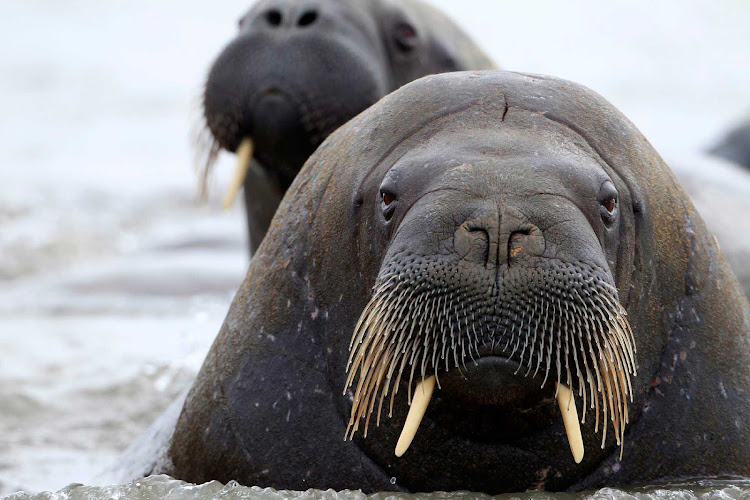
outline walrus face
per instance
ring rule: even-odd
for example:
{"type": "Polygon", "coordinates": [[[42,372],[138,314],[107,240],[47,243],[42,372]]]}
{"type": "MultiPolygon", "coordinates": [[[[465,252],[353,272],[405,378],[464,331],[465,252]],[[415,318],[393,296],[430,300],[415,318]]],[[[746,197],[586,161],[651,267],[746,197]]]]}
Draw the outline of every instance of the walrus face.
{"type": "MultiPolygon", "coordinates": [[[[475,462],[486,460],[499,485],[529,485],[529,475],[545,468],[561,471],[573,465],[565,443],[559,439],[560,419],[555,399],[566,417],[565,428],[576,463],[584,456],[579,419],[566,413],[580,403],[583,423],[594,421],[594,432],[600,432],[603,449],[610,420],[617,444],[622,441],[633,391],[630,377],[636,373],[635,344],[615,283],[621,221],[619,180],[593,157],[557,135],[552,141],[546,132],[511,129],[460,131],[454,129],[423,141],[391,165],[381,166],[366,179],[361,200],[363,216],[373,218],[369,247],[384,253],[371,299],[362,313],[351,340],[347,386],[352,405],[347,436],[379,419],[383,410],[401,415],[396,394],[406,392],[411,407],[395,450],[398,457],[415,441],[405,458],[422,464],[449,463],[449,474],[476,476],[475,462]],[[425,412],[434,379],[440,389],[429,411],[425,412]],[[458,458],[442,458],[447,440],[458,458]]],[[[386,457],[385,442],[393,446],[393,429],[383,442],[359,442],[395,473],[400,464],[386,457]]],[[[588,450],[588,458],[601,458],[601,450],[588,450]]]]}
{"type": "Polygon", "coordinates": [[[288,0],[266,0],[258,3],[239,21],[239,34],[222,52],[213,64],[205,85],[204,112],[207,126],[217,147],[234,152],[246,137],[254,143],[254,157],[278,176],[282,188],[286,189],[303,164],[321,142],[335,129],[388,93],[394,86],[393,65],[413,56],[420,48],[420,38],[404,14],[393,6],[386,17],[375,10],[380,3],[337,0],[317,0],[311,3],[288,0]]]}

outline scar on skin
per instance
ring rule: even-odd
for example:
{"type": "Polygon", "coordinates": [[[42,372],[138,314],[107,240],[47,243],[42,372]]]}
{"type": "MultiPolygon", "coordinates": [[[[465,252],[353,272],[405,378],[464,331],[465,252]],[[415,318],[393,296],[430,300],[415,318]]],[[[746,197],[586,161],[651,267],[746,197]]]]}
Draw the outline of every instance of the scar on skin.
{"type": "Polygon", "coordinates": [[[472,170],[473,166],[467,163],[465,163],[461,165],[452,169],[454,171],[468,171],[472,170]]]}

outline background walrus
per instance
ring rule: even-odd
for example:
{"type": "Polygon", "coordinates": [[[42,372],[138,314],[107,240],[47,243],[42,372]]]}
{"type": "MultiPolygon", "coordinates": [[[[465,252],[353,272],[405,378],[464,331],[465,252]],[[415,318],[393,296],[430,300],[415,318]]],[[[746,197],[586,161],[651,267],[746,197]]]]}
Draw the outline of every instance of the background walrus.
{"type": "Polygon", "coordinates": [[[720,157],[747,168],[750,168],[750,117],[747,120],[731,129],[720,141],[709,150],[710,154],[720,157]]]}
{"type": "MultiPolygon", "coordinates": [[[[219,149],[238,152],[239,166],[225,203],[229,203],[243,184],[251,253],[256,250],[284,193],[307,158],[327,135],[388,92],[416,78],[432,73],[459,70],[490,69],[494,64],[453,22],[433,7],[418,1],[393,2],[389,0],[344,2],[332,0],[306,5],[276,0],[266,0],[256,4],[240,21],[239,33],[214,62],[206,83],[204,105],[208,159],[203,173],[207,175],[219,149]]],[[[747,265],[750,244],[737,236],[738,228],[727,202],[740,209],[747,209],[746,190],[740,191],[736,182],[731,187],[717,186],[712,176],[718,173],[715,166],[707,173],[677,169],[676,173],[692,198],[701,200],[698,206],[712,231],[719,239],[724,251],[746,292],[750,289],[750,269],[747,265]]],[[[742,140],[727,140],[717,151],[741,152],[742,140]]],[[[741,187],[750,184],[750,174],[738,180],[741,187]]],[[[741,129],[729,137],[741,137],[741,129]]]]}
{"type": "MultiPolygon", "coordinates": [[[[235,177],[244,187],[251,252],[256,249],[264,235],[281,198],[303,164],[321,142],[338,127],[388,93],[408,82],[428,74],[460,70],[489,69],[494,65],[462,30],[435,8],[416,0],[328,0],[306,3],[290,0],[263,0],[240,19],[238,36],[216,57],[207,79],[203,98],[209,154],[207,171],[220,148],[239,154],[239,171],[235,177]],[[250,155],[256,160],[250,168],[250,155]]],[[[231,192],[226,202],[231,202],[231,192]]]]}
{"type": "Polygon", "coordinates": [[[750,429],[747,425],[750,360],[748,302],[697,213],[664,162],[632,124],[600,96],[581,86],[557,79],[500,72],[447,74],[424,78],[392,94],[333,134],[307,163],[284,200],[188,397],[165,455],[154,469],[194,482],[216,479],[293,489],[318,488],[508,491],[536,488],[575,490],[691,476],[750,475],[750,429]],[[414,385],[435,375],[441,381],[411,446],[400,459],[394,456],[411,395],[427,393],[414,385]],[[577,465],[567,446],[579,427],[559,418],[555,381],[574,390],[560,409],[577,408],[584,420],[580,428],[585,454],[577,465]]]}
{"type": "Polygon", "coordinates": [[[687,155],[669,157],[669,165],[673,170],[712,234],[716,237],[721,251],[729,263],[735,276],[743,287],[746,295],[750,297],[750,219],[736,216],[750,211],[750,171],[729,161],[706,155],[687,155]]]}

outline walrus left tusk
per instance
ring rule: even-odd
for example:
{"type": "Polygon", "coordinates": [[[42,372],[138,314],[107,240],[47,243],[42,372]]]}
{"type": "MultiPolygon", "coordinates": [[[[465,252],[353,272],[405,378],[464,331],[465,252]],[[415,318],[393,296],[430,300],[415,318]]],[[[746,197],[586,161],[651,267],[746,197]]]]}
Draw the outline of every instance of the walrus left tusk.
{"type": "Polygon", "coordinates": [[[563,384],[557,383],[557,398],[558,404],[563,416],[564,425],[572,454],[576,463],[580,463],[584,455],[584,449],[578,416],[574,396],[570,388],[563,384]]]}
{"type": "Polygon", "coordinates": [[[417,431],[428,406],[436,384],[436,377],[432,375],[417,384],[408,414],[403,428],[395,449],[395,455],[400,458],[408,449],[417,431]]]}
{"type": "Polygon", "coordinates": [[[233,203],[238,193],[240,188],[243,184],[252,159],[253,151],[253,141],[249,138],[245,138],[236,150],[237,164],[234,176],[227,192],[223,200],[222,206],[224,210],[228,210],[233,203]]]}

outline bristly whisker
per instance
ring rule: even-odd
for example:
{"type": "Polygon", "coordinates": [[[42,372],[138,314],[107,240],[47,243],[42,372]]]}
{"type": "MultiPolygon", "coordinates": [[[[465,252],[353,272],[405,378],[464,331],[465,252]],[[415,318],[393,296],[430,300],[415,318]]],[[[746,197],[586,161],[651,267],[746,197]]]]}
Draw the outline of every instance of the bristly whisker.
{"type": "MultiPolygon", "coordinates": [[[[628,415],[628,399],[633,400],[632,378],[636,373],[634,338],[615,288],[601,270],[584,264],[548,260],[533,266],[505,270],[501,286],[487,286],[478,275],[425,259],[410,258],[406,263],[394,262],[382,273],[373,290],[373,295],[359,319],[351,338],[345,391],[351,389],[355,396],[345,437],[351,439],[363,420],[365,437],[373,412],[379,425],[382,408],[389,395],[388,416],[392,415],[394,402],[404,372],[408,370],[407,399],[411,403],[415,374],[421,380],[451,369],[466,370],[466,358],[476,361],[481,355],[481,346],[493,353],[497,347],[511,360],[517,357],[517,373],[534,377],[543,374],[542,388],[552,373],[556,381],[577,391],[584,399],[581,422],[585,424],[587,408],[595,412],[595,433],[599,431],[599,419],[611,421],[617,443],[622,446],[628,415]]],[[[603,424],[602,443],[604,447],[607,433],[603,424]]]]}
{"type": "Polygon", "coordinates": [[[193,153],[193,159],[194,169],[198,178],[198,187],[199,199],[203,202],[207,201],[208,191],[208,181],[221,149],[221,147],[208,128],[202,117],[193,127],[191,131],[191,142],[193,153]]]}

